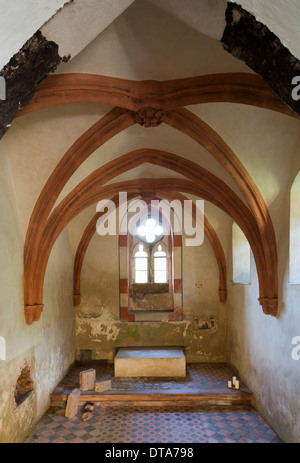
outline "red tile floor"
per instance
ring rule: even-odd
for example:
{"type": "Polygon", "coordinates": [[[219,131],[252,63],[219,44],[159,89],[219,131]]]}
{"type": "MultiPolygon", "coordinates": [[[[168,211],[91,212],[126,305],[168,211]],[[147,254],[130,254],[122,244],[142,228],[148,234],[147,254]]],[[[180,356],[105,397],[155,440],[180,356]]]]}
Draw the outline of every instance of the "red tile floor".
{"type": "MultiPolygon", "coordinates": [[[[163,443],[194,443],[280,443],[280,439],[259,414],[250,406],[241,405],[219,406],[213,405],[207,406],[196,404],[189,406],[179,406],[175,403],[161,406],[143,406],[123,405],[105,406],[97,404],[94,409],[92,418],[86,422],[82,420],[82,404],[80,404],[77,415],[71,419],[65,418],[65,406],[61,403],[54,403],[40,421],[27,439],[25,443],[118,443],[122,444],[163,443]]],[[[178,381],[168,379],[144,380],[118,380],[113,377],[112,367],[108,365],[97,366],[97,377],[101,371],[105,380],[111,375],[113,385],[112,390],[101,394],[132,393],[164,391],[171,393],[176,389],[176,394],[187,391],[199,393],[199,387],[210,393],[214,391],[219,392],[227,388],[227,379],[231,379],[232,372],[226,364],[194,364],[187,367],[187,379],[178,381]]],[[[69,391],[78,386],[78,373],[83,367],[77,364],[70,371],[54,392],[58,393],[69,391]]]]}

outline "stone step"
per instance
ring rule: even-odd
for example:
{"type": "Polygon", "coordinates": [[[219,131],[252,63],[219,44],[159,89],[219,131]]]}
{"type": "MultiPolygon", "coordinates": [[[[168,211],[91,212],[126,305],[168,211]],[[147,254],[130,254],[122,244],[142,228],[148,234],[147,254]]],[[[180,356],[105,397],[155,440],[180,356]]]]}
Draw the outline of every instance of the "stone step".
{"type": "MultiPolygon", "coordinates": [[[[214,392],[209,391],[200,393],[184,394],[178,394],[166,393],[162,394],[152,393],[145,394],[141,393],[125,393],[121,394],[112,392],[99,394],[91,392],[87,393],[81,393],[79,402],[83,404],[88,401],[93,402],[96,406],[100,406],[104,407],[109,406],[127,405],[132,406],[222,406],[239,405],[248,406],[252,405],[253,394],[251,392],[237,391],[233,390],[229,392],[214,392]]],[[[52,406],[60,405],[64,405],[67,400],[68,394],[68,390],[63,393],[53,393],[50,398],[52,406]]]]}
{"type": "MultiPolygon", "coordinates": [[[[80,405],[88,401],[92,402],[97,406],[105,407],[110,406],[196,406],[240,405],[249,406],[254,405],[254,396],[247,386],[240,381],[240,390],[228,389],[227,382],[235,373],[229,365],[221,363],[186,364],[187,377],[142,377],[126,378],[114,376],[114,364],[96,361],[89,364],[75,364],[63,380],[55,389],[50,397],[52,406],[65,406],[69,395],[73,389],[79,387],[80,372],[92,368],[96,368],[96,380],[102,383],[110,383],[111,387],[101,390],[81,391],[80,405]]],[[[177,355],[174,350],[173,354],[177,355]]]]}

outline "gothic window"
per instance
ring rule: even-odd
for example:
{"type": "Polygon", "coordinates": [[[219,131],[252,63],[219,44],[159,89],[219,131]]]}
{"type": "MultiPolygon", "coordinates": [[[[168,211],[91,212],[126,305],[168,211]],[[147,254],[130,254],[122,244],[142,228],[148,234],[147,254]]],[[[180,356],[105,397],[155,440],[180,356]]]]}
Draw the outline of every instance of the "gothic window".
{"type": "Polygon", "coordinates": [[[135,283],[148,283],[148,276],[149,272],[148,267],[148,256],[147,252],[144,251],[144,247],[143,244],[139,244],[138,247],[138,251],[135,252],[134,257],[134,275],[135,283]]]}
{"type": "MultiPolygon", "coordinates": [[[[173,234],[174,224],[178,229],[177,216],[171,207],[169,215],[162,207],[153,207],[150,199],[142,209],[137,213],[135,208],[134,217],[127,217],[128,223],[127,235],[121,233],[119,238],[120,288],[120,318],[124,321],[158,321],[166,318],[170,321],[182,320],[182,292],[181,237],[173,234]]],[[[128,207],[128,213],[132,212],[128,207]]]]}
{"type": "Polygon", "coordinates": [[[232,250],[233,272],[233,283],[245,284],[249,284],[251,280],[250,263],[250,247],[249,243],[244,234],[235,222],[232,228],[232,250]]]}
{"type": "Polygon", "coordinates": [[[290,230],[289,251],[290,252],[289,259],[289,284],[300,284],[300,174],[299,172],[294,181],[291,189],[290,200],[290,230]]]}
{"type": "Polygon", "coordinates": [[[154,283],[167,283],[168,274],[167,269],[167,256],[166,252],[163,251],[162,248],[161,244],[158,245],[158,249],[154,254],[154,283]]]}
{"type": "Polygon", "coordinates": [[[163,228],[158,221],[151,217],[147,217],[141,220],[140,219],[140,224],[138,228],[137,229],[137,233],[140,238],[147,243],[153,243],[159,239],[163,234],[163,228]]]}

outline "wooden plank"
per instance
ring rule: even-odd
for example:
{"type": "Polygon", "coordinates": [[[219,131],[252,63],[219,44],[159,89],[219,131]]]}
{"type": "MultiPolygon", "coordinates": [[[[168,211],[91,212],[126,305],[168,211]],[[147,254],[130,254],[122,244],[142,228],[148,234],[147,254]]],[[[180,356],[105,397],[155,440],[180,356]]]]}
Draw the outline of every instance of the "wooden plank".
{"type": "Polygon", "coordinates": [[[86,402],[83,408],[83,412],[82,417],[81,417],[83,421],[87,421],[91,419],[93,417],[94,403],[92,402],[86,402]]]}
{"type": "Polygon", "coordinates": [[[95,382],[95,392],[101,393],[107,391],[111,389],[112,385],[112,381],[110,380],[99,380],[95,382]]]}
{"type": "Polygon", "coordinates": [[[78,410],[78,406],[80,401],[80,397],[81,393],[79,389],[74,389],[67,397],[67,403],[65,413],[65,417],[70,419],[77,415],[78,410]]]}
{"type": "MultiPolygon", "coordinates": [[[[164,405],[174,405],[174,406],[182,404],[197,405],[201,405],[205,404],[210,405],[250,405],[253,394],[245,393],[232,394],[224,393],[218,394],[140,394],[129,394],[123,395],[119,394],[109,395],[85,394],[80,396],[80,402],[91,401],[98,404],[105,405],[123,403],[123,404],[130,403],[133,405],[157,404],[164,405]]],[[[66,400],[66,394],[53,394],[51,397],[51,403],[62,402],[66,400]]]]}
{"type": "Polygon", "coordinates": [[[94,369],[88,369],[90,370],[81,371],[79,375],[80,385],[80,390],[83,391],[89,391],[93,390],[95,386],[96,376],[96,370],[94,369]]]}

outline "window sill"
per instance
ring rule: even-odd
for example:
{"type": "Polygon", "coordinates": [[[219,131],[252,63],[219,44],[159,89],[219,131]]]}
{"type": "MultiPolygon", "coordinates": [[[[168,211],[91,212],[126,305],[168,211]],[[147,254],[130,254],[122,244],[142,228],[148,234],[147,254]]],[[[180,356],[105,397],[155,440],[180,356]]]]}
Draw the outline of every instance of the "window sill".
{"type": "Polygon", "coordinates": [[[235,285],[242,286],[250,286],[253,284],[251,283],[245,283],[230,281],[231,284],[237,286],[235,285]]]}

